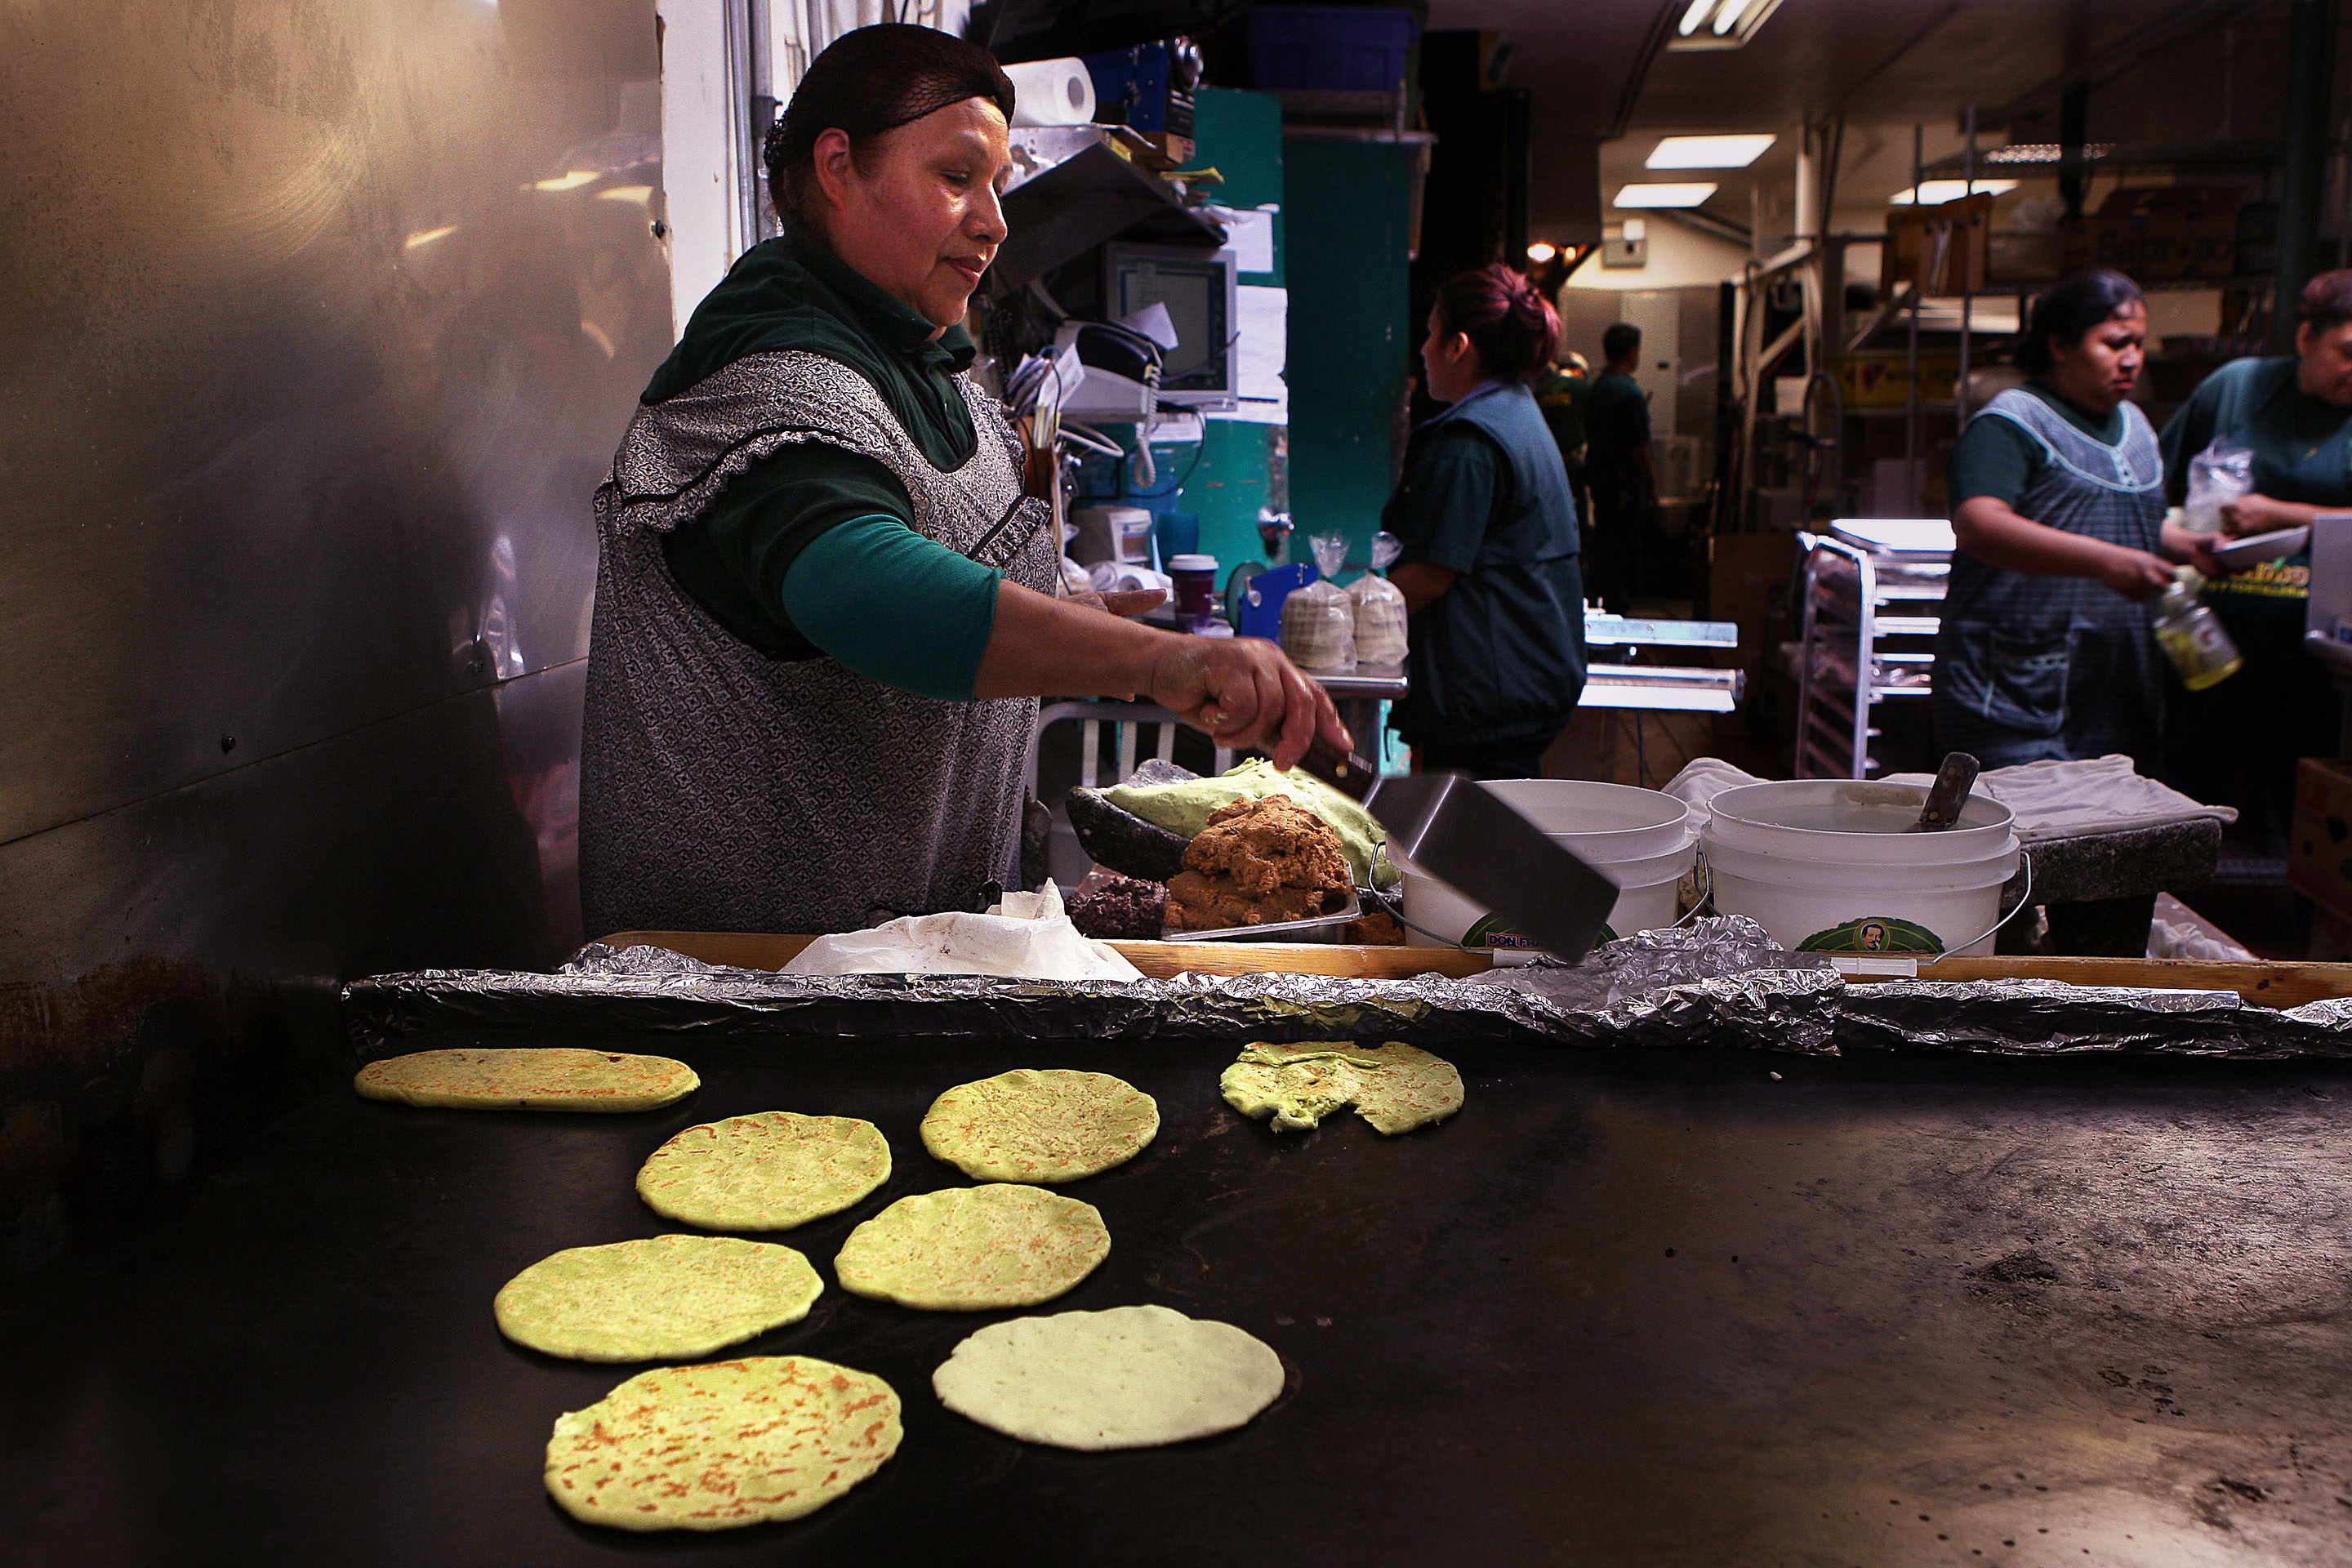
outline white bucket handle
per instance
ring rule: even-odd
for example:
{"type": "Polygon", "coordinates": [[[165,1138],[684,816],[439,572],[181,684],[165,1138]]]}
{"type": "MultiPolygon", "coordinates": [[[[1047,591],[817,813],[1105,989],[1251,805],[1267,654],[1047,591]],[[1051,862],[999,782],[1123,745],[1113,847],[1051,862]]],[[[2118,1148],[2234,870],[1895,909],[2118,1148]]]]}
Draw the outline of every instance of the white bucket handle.
{"type": "Polygon", "coordinates": [[[1937,958],[1965,952],[1985,939],[1993,935],[2030,904],[2033,883],[2033,874],[2030,853],[2021,846],[2019,858],[2025,874],[2025,885],[2018,903],[1983,931],[1969,941],[1952,947],[1937,958]]]}
{"type": "Polygon", "coordinates": [[[1697,895],[1692,908],[1665,929],[1671,930],[1679,929],[1696,920],[1703,910],[1709,906],[1712,893],[1712,868],[1703,853],[1696,858],[1692,872],[1698,879],[1697,895]]]}

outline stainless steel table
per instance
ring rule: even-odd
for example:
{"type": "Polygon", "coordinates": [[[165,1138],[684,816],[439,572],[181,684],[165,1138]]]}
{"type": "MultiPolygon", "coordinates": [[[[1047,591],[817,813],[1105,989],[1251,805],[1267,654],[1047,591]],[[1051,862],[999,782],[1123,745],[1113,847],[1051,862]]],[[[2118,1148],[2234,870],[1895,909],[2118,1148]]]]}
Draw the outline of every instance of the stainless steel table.
{"type": "MultiPolygon", "coordinates": [[[[1745,695],[1745,673],[1738,669],[1595,660],[1588,665],[1586,685],[1579,705],[1584,708],[1727,713],[1736,710],[1745,695]]],[[[1584,618],[1587,649],[1622,648],[1737,649],[1738,630],[1735,623],[1625,617],[1589,609],[1584,618]]]]}
{"type": "Polygon", "coordinates": [[[1381,704],[1402,700],[1409,693],[1409,682],[1401,665],[1360,665],[1354,672],[1312,675],[1330,696],[1343,723],[1348,727],[1360,754],[1377,761],[1372,748],[1382,742],[1381,704]]]}

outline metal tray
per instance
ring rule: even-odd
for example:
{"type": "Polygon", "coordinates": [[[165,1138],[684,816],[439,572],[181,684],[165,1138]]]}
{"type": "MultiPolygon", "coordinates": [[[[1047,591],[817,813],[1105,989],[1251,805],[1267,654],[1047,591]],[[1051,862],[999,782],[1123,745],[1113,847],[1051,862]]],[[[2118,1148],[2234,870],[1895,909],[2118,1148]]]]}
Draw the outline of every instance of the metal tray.
{"type": "Polygon", "coordinates": [[[2227,543],[2216,543],[2211,552],[2217,563],[2233,571],[2248,569],[2264,563],[2299,553],[2309,545],[2312,531],[2307,525],[2240,537],[2227,543]]]}
{"type": "Polygon", "coordinates": [[[1338,912],[1306,920],[1209,931],[1163,931],[1162,940],[1187,942],[1219,941],[1320,942],[1340,942],[1346,926],[1362,917],[1362,904],[1360,893],[1351,889],[1346,903],[1338,912]]]}

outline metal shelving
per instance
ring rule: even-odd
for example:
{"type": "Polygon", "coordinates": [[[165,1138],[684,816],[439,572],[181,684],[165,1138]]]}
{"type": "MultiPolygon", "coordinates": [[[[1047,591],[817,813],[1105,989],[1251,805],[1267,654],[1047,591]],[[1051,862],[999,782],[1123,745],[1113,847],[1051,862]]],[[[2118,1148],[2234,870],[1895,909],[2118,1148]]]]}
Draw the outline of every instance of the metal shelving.
{"type": "Polygon", "coordinates": [[[1884,766],[1870,749],[1880,731],[1871,723],[1873,708],[1887,700],[1923,700],[1931,691],[1933,644],[1948,568],[1949,552],[1876,550],[1861,542],[1800,532],[1803,547],[1801,638],[1787,649],[1800,688],[1792,776],[1868,778],[1884,766]]]}

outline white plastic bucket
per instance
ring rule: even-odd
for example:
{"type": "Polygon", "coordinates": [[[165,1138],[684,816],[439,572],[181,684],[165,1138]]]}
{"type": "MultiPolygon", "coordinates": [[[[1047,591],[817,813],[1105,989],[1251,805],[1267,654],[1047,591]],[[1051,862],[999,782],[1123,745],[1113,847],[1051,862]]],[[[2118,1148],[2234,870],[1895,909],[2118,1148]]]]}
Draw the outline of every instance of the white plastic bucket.
{"type": "MultiPolygon", "coordinates": [[[[1617,883],[1621,890],[1601,940],[1671,925],[1676,918],[1677,888],[1696,859],[1696,829],[1685,803],[1659,792],[1579,779],[1492,781],[1486,786],[1554,840],[1570,848],[1617,883]]],[[[1495,920],[1486,909],[1410,864],[1403,866],[1403,904],[1410,944],[1424,946],[1453,944],[1502,953],[1532,951],[1530,941],[1495,920]]]]}
{"type": "Polygon", "coordinates": [[[1952,827],[1933,834],[1912,831],[1927,795],[1926,787],[1833,780],[1800,780],[1735,787],[1716,795],[1701,838],[1717,910],[1755,919],[1782,947],[1794,951],[1937,954],[1990,952],[2002,887],[2018,869],[2020,852],[2010,808],[1984,797],[1970,797],[1952,827]]]}

